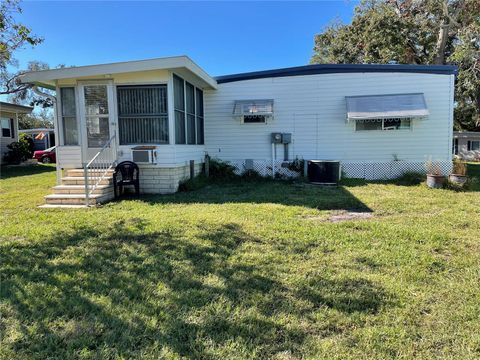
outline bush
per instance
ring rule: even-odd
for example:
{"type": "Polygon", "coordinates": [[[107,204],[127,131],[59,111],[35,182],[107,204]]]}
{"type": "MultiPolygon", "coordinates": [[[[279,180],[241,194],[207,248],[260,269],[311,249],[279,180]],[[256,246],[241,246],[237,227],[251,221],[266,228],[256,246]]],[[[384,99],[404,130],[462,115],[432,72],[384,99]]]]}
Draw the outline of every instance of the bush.
{"type": "Polygon", "coordinates": [[[289,161],[287,168],[292,171],[296,172],[300,174],[303,174],[304,168],[304,160],[302,159],[298,159],[298,158],[294,160],[290,162],[289,161]]]}
{"type": "Polygon", "coordinates": [[[33,154],[33,141],[31,137],[26,134],[20,134],[19,141],[13,142],[6,146],[9,150],[4,159],[6,163],[11,164],[19,164],[24,161],[31,158],[33,154]]]}
{"type": "Polygon", "coordinates": [[[19,142],[24,142],[25,140],[28,144],[28,149],[30,153],[29,156],[29,158],[33,156],[34,151],[35,147],[33,138],[29,135],[24,133],[20,133],[19,136],[19,142]]]}
{"type": "Polygon", "coordinates": [[[178,190],[180,192],[186,192],[193,191],[197,190],[206,186],[209,182],[208,178],[205,175],[201,174],[191,179],[185,180],[180,182],[178,190]]]}
{"type": "Polygon", "coordinates": [[[246,170],[245,170],[240,177],[241,178],[247,180],[264,180],[265,178],[259,174],[256,170],[250,169],[246,170]]]}
{"type": "Polygon", "coordinates": [[[452,167],[452,174],[458,175],[465,176],[467,172],[467,165],[465,162],[458,158],[456,158],[453,160],[452,167]]]}
{"type": "Polygon", "coordinates": [[[209,166],[209,175],[214,178],[219,179],[231,179],[237,177],[237,176],[234,171],[235,171],[235,167],[228,163],[218,159],[210,159],[209,166]]]}
{"type": "Polygon", "coordinates": [[[424,174],[417,172],[406,172],[394,180],[395,184],[400,185],[406,186],[417,185],[425,181],[426,176],[424,174]]]}

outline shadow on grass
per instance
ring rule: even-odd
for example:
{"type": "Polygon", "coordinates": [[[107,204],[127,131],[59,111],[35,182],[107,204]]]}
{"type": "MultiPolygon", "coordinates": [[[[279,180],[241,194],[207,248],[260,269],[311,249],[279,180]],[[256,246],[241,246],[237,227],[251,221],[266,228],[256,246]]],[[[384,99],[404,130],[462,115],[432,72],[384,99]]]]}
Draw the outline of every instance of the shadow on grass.
{"type": "Polygon", "coordinates": [[[244,232],[238,224],[230,223],[212,228],[213,224],[184,231],[196,231],[195,241],[187,241],[185,233],[181,231],[146,231],[148,223],[141,219],[131,219],[100,229],[85,227],[34,243],[15,242],[1,248],[1,281],[0,298],[4,310],[2,331],[8,334],[12,326],[19,335],[13,336],[9,348],[12,354],[41,358],[71,358],[82,354],[88,357],[140,357],[144,354],[164,354],[164,350],[188,358],[214,358],[213,351],[235,345],[238,357],[270,358],[279,353],[287,351],[301,358],[304,343],[311,332],[327,337],[343,330],[338,327],[315,321],[315,312],[324,309],[346,314],[357,313],[374,314],[389,304],[384,289],[366,279],[335,279],[316,273],[295,284],[284,283],[266,264],[254,261],[241,261],[242,246],[263,241],[244,232]],[[278,320],[289,318],[290,325],[278,320]]]}
{"type": "Polygon", "coordinates": [[[290,206],[299,206],[312,208],[320,210],[342,210],[371,212],[371,209],[342,186],[322,186],[305,183],[266,180],[258,181],[233,180],[221,183],[213,183],[195,191],[177,193],[170,195],[144,195],[140,199],[145,202],[153,204],[180,204],[203,203],[213,204],[238,203],[265,204],[269,203],[290,206]]]}
{"type": "Polygon", "coordinates": [[[16,177],[35,175],[44,173],[55,172],[56,170],[55,165],[42,165],[38,164],[38,165],[14,166],[1,166],[0,171],[0,179],[6,179],[16,177]]]}

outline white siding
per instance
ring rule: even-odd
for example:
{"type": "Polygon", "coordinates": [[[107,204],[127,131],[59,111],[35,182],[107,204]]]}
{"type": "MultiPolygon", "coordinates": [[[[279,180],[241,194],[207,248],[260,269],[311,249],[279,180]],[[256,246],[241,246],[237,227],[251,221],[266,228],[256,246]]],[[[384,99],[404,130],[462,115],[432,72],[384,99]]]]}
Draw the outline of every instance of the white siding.
{"type": "MultiPolygon", "coordinates": [[[[352,73],[348,74],[334,74],[299,76],[250,80],[220,84],[217,91],[205,91],[205,137],[206,149],[211,156],[226,160],[251,159],[271,159],[270,132],[292,132],[292,140],[290,158],[319,159],[335,159],[351,162],[368,162],[393,161],[394,155],[400,160],[424,162],[430,155],[433,160],[446,161],[451,159],[452,116],[453,106],[453,76],[447,75],[403,73],[352,73]],[[431,115],[425,120],[414,120],[412,130],[390,131],[372,131],[354,132],[354,124],[346,122],[346,111],[345,96],[405,93],[423,92],[431,115]],[[232,116],[234,101],[244,99],[266,99],[274,99],[274,119],[265,124],[242,124],[232,116]]],[[[283,149],[277,145],[278,158],[283,156],[283,149]]]]}
{"type": "Polygon", "coordinates": [[[56,150],[57,162],[60,167],[65,168],[81,168],[82,164],[81,147],[79,146],[57,146],[56,150]]]}
{"type": "Polygon", "coordinates": [[[6,118],[10,119],[14,119],[14,137],[3,137],[0,131],[0,159],[3,163],[3,157],[9,150],[7,146],[13,142],[18,141],[18,119],[16,114],[14,113],[6,112],[2,111],[0,116],[6,118]]]}

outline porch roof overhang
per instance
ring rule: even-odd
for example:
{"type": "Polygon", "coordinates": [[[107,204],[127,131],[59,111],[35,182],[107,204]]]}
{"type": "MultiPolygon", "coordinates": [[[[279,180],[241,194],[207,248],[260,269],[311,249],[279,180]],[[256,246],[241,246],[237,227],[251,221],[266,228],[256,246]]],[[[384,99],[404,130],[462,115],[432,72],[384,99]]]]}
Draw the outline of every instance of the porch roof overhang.
{"type": "Polygon", "coordinates": [[[21,83],[28,83],[47,88],[55,89],[55,84],[57,80],[66,79],[83,78],[124,73],[159,70],[172,70],[182,72],[188,72],[198,79],[205,89],[217,89],[217,82],[187,56],[178,56],[174,57],[168,57],[144,60],[123,62],[104,64],[72,67],[29,72],[20,76],[21,83]]]}
{"type": "Polygon", "coordinates": [[[411,94],[398,94],[378,95],[356,96],[346,96],[347,114],[348,121],[375,119],[381,118],[385,119],[392,118],[424,118],[428,117],[429,113],[424,97],[424,93],[415,93],[411,94]]]}
{"type": "Polygon", "coordinates": [[[31,113],[33,109],[33,107],[21,105],[14,104],[6,102],[0,101],[0,111],[5,112],[17,113],[26,114],[31,113]]]}

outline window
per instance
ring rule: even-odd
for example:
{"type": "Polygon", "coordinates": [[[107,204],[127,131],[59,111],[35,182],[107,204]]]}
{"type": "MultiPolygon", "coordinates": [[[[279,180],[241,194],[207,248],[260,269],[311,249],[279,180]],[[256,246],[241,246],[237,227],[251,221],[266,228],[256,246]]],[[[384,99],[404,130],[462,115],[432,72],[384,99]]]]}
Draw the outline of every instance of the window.
{"type": "Polygon", "coordinates": [[[454,155],[458,155],[458,138],[454,138],[453,141],[453,153],[454,155]]]}
{"type": "Polygon", "coordinates": [[[187,144],[192,145],[204,143],[204,117],[203,94],[202,90],[197,88],[176,75],[173,76],[174,93],[175,127],[175,144],[187,144]]]}
{"type": "Polygon", "coordinates": [[[14,138],[13,127],[13,119],[7,118],[1,118],[2,137],[14,138]]]}
{"type": "Polygon", "coordinates": [[[469,140],[467,144],[468,151],[480,151],[480,140],[477,140],[473,141],[469,140]]]}
{"type": "Polygon", "coordinates": [[[273,118],[273,100],[269,99],[264,100],[239,100],[235,101],[234,105],[233,114],[235,117],[239,117],[242,123],[266,123],[268,118],[273,118]]]}
{"type": "Polygon", "coordinates": [[[63,145],[78,145],[78,134],[76,116],[76,112],[75,91],[74,87],[66,87],[60,89],[61,103],[61,117],[63,132],[63,145]]]}
{"type": "Polygon", "coordinates": [[[165,144],[169,142],[168,122],[167,99],[167,85],[143,85],[141,86],[121,86],[117,87],[117,94],[119,121],[119,140],[121,145],[138,144],[165,144]]]}
{"type": "Polygon", "coordinates": [[[195,116],[195,90],[194,86],[187,82],[186,83],[186,98],[187,120],[187,144],[196,144],[196,133],[195,129],[196,125],[195,124],[196,121],[195,116]]]}
{"type": "Polygon", "coordinates": [[[243,123],[266,123],[266,116],[262,115],[244,115],[243,118],[243,123]]]}
{"type": "Polygon", "coordinates": [[[385,131],[394,130],[407,130],[411,129],[411,118],[390,118],[388,119],[375,119],[355,120],[355,130],[358,131],[381,130],[385,131]]]}
{"type": "Polygon", "coordinates": [[[203,96],[203,92],[202,90],[197,88],[196,91],[196,118],[197,140],[197,144],[204,144],[204,113],[203,96]]]}
{"type": "Polygon", "coordinates": [[[185,108],[184,85],[184,80],[174,74],[173,80],[174,84],[174,98],[175,120],[175,144],[185,144],[186,140],[185,136],[186,132],[185,125],[185,108]]]}
{"type": "Polygon", "coordinates": [[[93,148],[101,148],[107,143],[110,137],[109,130],[109,111],[108,104],[107,85],[89,85],[84,87],[85,110],[87,130],[87,137],[88,147],[93,148]]]}

